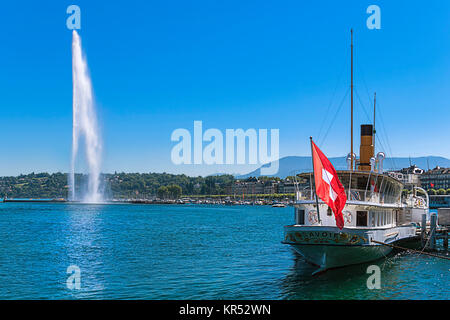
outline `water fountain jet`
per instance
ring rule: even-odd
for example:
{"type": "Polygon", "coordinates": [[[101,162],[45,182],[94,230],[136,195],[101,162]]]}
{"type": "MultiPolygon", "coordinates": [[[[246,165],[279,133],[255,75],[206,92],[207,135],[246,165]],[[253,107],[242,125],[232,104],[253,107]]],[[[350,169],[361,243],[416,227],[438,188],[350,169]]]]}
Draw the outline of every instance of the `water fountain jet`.
{"type": "Polygon", "coordinates": [[[72,47],[72,65],[73,87],[73,125],[72,148],[71,169],[69,177],[69,199],[72,201],[79,201],[93,203],[98,203],[103,202],[103,197],[100,191],[100,175],[101,153],[102,147],[98,129],[97,118],[93,97],[91,80],[88,71],[86,58],[83,56],[81,44],[81,40],[76,30],[73,30],[72,47]],[[85,142],[85,149],[88,173],[88,183],[86,192],[79,197],[75,191],[75,165],[81,136],[85,142]]]}

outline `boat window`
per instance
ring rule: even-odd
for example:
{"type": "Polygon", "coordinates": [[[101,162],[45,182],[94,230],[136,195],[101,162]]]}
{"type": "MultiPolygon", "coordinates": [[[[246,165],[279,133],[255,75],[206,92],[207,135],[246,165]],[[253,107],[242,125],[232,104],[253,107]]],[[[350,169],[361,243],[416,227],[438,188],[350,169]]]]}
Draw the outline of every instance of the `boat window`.
{"type": "Polygon", "coordinates": [[[370,225],[371,226],[373,227],[376,226],[375,214],[376,216],[375,212],[371,211],[369,215],[370,225]]]}
{"type": "Polygon", "coordinates": [[[297,225],[304,225],[305,210],[297,209],[296,207],[295,214],[296,214],[295,221],[297,225]]]}
{"type": "Polygon", "coordinates": [[[367,226],[367,211],[357,211],[356,227],[357,226],[367,226]]]}

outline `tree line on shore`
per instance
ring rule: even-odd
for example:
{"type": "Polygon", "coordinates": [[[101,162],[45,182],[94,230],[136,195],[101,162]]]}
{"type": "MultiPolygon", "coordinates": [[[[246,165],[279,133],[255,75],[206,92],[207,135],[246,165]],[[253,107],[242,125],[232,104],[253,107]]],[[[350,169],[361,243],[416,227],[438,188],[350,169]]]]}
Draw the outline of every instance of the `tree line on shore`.
{"type": "MultiPolygon", "coordinates": [[[[176,199],[182,195],[205,195],[214,194],[219,195],[228,193],[235,179],[232,175],[223,175],[203,177],[190,177],[183,174],[176,175],[165,173],[119,173],[115,172],[114,174],[101,174],[101,188],[106,198],[113,199],[142,199],[155,197],[171,199],[170,198],[176,199]]],[[[68,173],[34,173],[16,176],[0,177],[0,197],[17,198],[39,198],[44,199],[67,198],[69,189],[68,182],[68,173]]],[[[85,189],[88,181],[88,176],[83,174],[75,174],[75,183],[77,191],[85,189]]]]}
{"type": "Polygon", "coordinates": [[[439,189],[431,189],[427,190],[428,194],[431,195],[450,195],[450,187],[449,189],[445,189],[441,188],[439,189]]]}
{"type": "MultiPolygon", "coordinates": [[[[237,180],[231,175],[222,175],[202,177],[190,177],[183,174],[153,173],[116,173],[112,174],[101,174],[101,187],[106,199],[148,199],[156,197],[163,199],[176,199],[182,196],[230,195],[231,186],[237,180]]],[[[25,175],[0,177],[0,198],[39,198],[44,199],[67,198],[69,189],[67,173],[33,173],[25,175]]],[[[77,192],[86,188],[88,178],[86,174],[75,174],[77,192]]],[[[427,189],[429,195],[450,195],[450,189],[427,189]]],[[[269,180],[280,181],[278,177],[259,177],[258,180],[265,181],[269,180]]],[[[248,181],[256,180],[253,176],[245,180],[248,181]]]]}
{"type": "MultiPolygon", "coordinates": [[[[435,195],[450,195],[450,187],[449,189],[445,189],[441,188],[439,189],[427,189],[426,191],[430,196],[435,195]]],[[[403,189],[402,191],[402,195],[405,196],[412,193],[412,189],[403,189]]]]}

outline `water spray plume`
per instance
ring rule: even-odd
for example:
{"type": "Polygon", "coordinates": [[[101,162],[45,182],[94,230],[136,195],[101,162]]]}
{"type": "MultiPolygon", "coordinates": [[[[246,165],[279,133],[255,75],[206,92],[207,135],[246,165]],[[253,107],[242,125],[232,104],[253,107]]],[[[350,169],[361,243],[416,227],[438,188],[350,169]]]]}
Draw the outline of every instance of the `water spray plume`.
{"type": "Polygon", "coordinates": [[[71,170],[69,178],[69,199],[73,201],[78,200],[91,203],[98,203],[103,201],[103,197],[100,191],[100,175],[101,153],[102,147],[98,127],[97,119],[93,97],[91,80],[88,73],[87,62],[82,52],[81,40],[77,32],[73,29],[72,50],[72,65],[73,87],[73,126],[72,147],[71,170]],[[75,165],[81,136],[85,139],[85,149],[88,173],[88,181],[87,190],[81,195],[77,195],[75,191],[75,165]]]}

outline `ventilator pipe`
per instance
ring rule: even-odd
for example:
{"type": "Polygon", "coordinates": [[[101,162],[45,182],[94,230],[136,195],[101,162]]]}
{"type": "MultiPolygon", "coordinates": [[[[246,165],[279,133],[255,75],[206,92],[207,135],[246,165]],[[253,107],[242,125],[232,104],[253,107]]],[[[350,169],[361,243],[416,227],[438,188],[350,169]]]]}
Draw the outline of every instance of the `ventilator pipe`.
{"type": "Polygon", "coordinates": [[[378,160],[376,160],[378,164],[378,173],[383,173],[383,161],[385,158],[385,154],[382,152],[378,152],[376,158],[378,160]]]}
{"type": "Polygon", "coordinates": [[[373,171],[375,171],[375,167],[376,161],[375,157],[371,157],[370,160],[371,171],[375,172],[373,171]]]}
{"type": "MultiPolygon", "coordinates": [[[[347,156],[346,160],[347,164],[347,168],[348,170],[352,170],[352,162],[351,164],[352,160],[350,152],[347,156]]],[[[353,154],[353,158],[355,162],[356,156],[356,154],[353,154]]]]}

